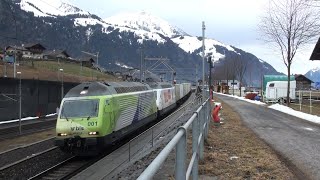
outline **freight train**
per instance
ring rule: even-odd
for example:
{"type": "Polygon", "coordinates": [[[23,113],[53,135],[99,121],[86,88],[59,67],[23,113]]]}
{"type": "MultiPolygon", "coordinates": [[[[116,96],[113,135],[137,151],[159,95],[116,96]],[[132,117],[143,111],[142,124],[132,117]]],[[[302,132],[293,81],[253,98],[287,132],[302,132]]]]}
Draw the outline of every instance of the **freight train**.
{"type": "Polygon", "coordinates": [[[149,124],[157,120],[159,116],[164,116],[174,109],[178,105],[182,103],[191,93],[191,83],[186,83],[173,85],[166,83],[149,83],[149,84],[134,82],[90,82],[83,83],[73,88],[66,94],[61,103],[57,120],[55,145],[59,146],[62,151],[77,153],[88,152],[95,152],[109,145],[149,124]]]}

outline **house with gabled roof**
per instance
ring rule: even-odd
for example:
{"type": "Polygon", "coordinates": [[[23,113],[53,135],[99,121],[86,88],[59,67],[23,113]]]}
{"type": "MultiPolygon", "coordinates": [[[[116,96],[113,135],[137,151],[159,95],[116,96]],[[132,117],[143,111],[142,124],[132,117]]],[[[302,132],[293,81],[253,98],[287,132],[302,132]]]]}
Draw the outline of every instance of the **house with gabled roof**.
{"type": "Polygon", "coordinates": [[[48,51],[44,52],[43,57],[45,59],[51,60],[60,59],[66,59],[70,57],[70,55],[65,51],[67,50],[51,50],[53,51],[48,51]]]}
{"type": "Polygon", "coordinates": [[[310,57],[310,60],[320,60],[320,36],[316,44],[312,53],[310,57]]]}
{"type": "Polygon", "coordinates": [[[301,74],[297,74],[295,75],[294,75],[296,82],[296,90],[310,90],[311,88],[311,84],[314,82],[305,76],[301,74]]]}

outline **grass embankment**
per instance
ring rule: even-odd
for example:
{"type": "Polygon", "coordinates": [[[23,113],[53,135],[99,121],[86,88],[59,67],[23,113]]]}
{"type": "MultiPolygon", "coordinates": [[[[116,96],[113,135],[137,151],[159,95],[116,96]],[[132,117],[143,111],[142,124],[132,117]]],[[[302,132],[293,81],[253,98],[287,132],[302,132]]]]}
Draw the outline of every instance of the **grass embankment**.
{"type": "MultiPolygon", "coordinates": [[[[22,79],[35,79],[55,81],[61,81],[62,76],[62,72],[59,71],[59,69],[63,69],[63,77],[64,81],[69,82],[78,82],[102,80],[113,81],[118,81],[114,76],[107,74],[101,72],[87,67],[83,67],[79,64],[65,62],[47,61],[34,61],[34,66],[31,65],[31,61],[22,61],[17,68],[17,72],[20,71],[22,79]]],[[[13,65],[6,64],[7,77],[13,77],[13,65]]],[[[0,65],[0,76],[3,77],[5,73],[5,67],[2,62],[0,65]]]]}
{"type": "MultiPolygon", "coordinates": [[[[281,161],[278,155],[265,143],[260,139],[248,128],[244,125],[240,118],[239,114],[232,110],[230,106],[222,102],[223,109],[221,112],[221,116],[224,120],[224,124],[218,128],[214,127],[213,123],[210,124],[210,128],[208,140],[205,144],[205,160],[200,163],[199,174],[205,175],[207,178],[211,178],[215,177],[219,179],[297,179],[285,164],[285,163],[281,161]]],[[[221,102],[218,98],[216,100],[221,102]]]]}

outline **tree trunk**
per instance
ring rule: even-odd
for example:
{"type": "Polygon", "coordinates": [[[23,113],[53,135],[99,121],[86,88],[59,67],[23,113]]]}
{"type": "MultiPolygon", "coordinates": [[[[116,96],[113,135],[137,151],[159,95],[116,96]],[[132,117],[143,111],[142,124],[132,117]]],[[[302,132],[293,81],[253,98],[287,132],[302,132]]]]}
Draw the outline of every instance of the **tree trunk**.
{"type": "Polygon", "coordinates": [[[241,94],[241,81],[240,79],[239,85],[240,93],[240,97],[242,97],[241,94]]]}
{"type": "Polygon", "coordinates": [[[234,95],[234,77],[233,80],[233,85],[232,83],[233,89],[233,97],[234,95]]]}
{"type": "Polygon", "coordinates": [[[287,92],[287,96],[286,100],[287,102],[287,106],[290,107],[290,65],[289,62],[287,67],[288,73],[288,79],[287,92]]]}

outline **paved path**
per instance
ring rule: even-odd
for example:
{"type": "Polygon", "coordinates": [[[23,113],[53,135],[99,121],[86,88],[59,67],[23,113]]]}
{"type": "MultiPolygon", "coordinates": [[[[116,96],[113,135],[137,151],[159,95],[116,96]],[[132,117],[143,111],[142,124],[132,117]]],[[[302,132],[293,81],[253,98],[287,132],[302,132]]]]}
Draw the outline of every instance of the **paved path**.
{"type": "Polygon", "coordinates": [[[217,94],[215,94],[216,96],[229,105],[237,112],[240,114],[241,118],[249,128],[251,128],[258,136],[264,140],[279,153],[298,171],[299,178],[304,179],[320,179],[320,125],[314,124],[296,117],[263,106],[250,103],[233,98],[217,94]]]}

